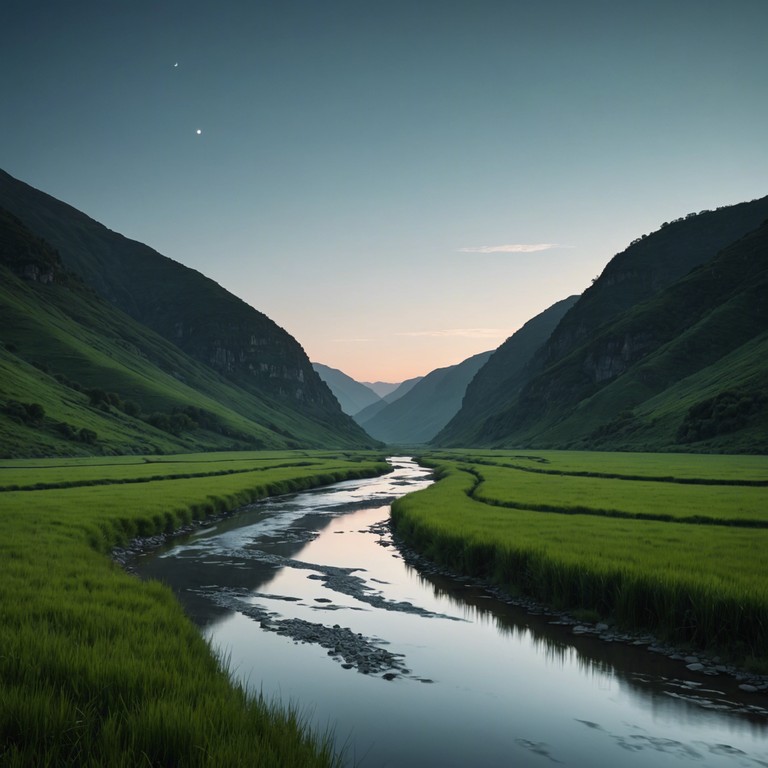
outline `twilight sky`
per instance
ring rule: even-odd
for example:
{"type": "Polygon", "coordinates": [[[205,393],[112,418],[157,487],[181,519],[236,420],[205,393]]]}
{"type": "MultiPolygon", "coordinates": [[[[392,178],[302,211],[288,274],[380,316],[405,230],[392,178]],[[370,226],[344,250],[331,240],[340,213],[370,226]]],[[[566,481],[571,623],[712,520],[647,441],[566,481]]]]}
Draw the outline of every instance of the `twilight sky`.
{"type": "Polygon", "coordinates": [[[0,168],[69,203],[109,227],[205,274],[275,320],[298,339],[312,359],[343,370],[359,380],[400,381],[496,347],[527,320],[566,295],[583,291],[609,260],[635,238],[680,215],[768,195],[768,0],[191,0],[3,0],[0,9],[0,168]]]}

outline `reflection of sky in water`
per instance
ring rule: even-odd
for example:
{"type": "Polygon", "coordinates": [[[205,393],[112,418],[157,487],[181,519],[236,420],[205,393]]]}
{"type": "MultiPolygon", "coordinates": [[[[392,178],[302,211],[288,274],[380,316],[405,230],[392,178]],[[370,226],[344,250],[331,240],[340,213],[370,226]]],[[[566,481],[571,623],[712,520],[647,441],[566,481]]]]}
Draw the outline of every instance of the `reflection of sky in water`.
{"type": "MultiPolygon", "coordinates": [[[[685,667],[630,647],[604,645],[590,638],[575,638],[562,629],[482,596],[482,591],[437,577],[423,576],[405,565],[392,547],[381,546],[368,527],[387,518],[387,502],[415,470],[408,464],[385,477],[339,484],[332,488],[262,502],[166,553],[162,568],[171,573],[184,561],[194,566],[195,584],[239,584],[256,593],[251,600],[281,616],[341,626],[387,642],[386,649],[403,655],[412,675],[390,682],[343,669],[324,649],[261,630],[258,623],[242,615],[219,611],[203,620],[205,636],[226,655],[234,675],[265,695],[297,706],[318,729],[335,726],[337,744],[349,743],[348,762],[365,766],[534,766],[556,764],[595,768],[603,766],[768,766],[768,730],[764,721],[705,709],[676,697],[695,693],[661,679],[686,674],[685,667]],[[311,564],[353,568],[371,590],[451,618],[430,618],[376,608],[308,577],[317,571],[267,566],[249,557],[258,549],[311,564]],[[306,527],[321,534],[307,541],[306,527]],[[202,567],[201,560],[225,564],[202,567]],[[301,598],[294,602],[277,599],[285,596],[301,598]]],[[[718,691],[724,681],[707,677],[704,684],[718,691]]],[[[419,471],[415,487],[426,485],[428,474],[419,471]]],[[[184,601],[184,584],[174,585],[184,601]]]]}

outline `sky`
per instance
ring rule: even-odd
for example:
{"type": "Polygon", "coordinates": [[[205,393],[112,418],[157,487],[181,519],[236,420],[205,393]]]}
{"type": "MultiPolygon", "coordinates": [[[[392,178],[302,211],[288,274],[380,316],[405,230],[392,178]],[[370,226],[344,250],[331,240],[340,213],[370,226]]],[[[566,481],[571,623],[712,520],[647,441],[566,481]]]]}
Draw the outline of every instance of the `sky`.
{"type": "Polygon", "coordinates": [[[668,219],[768,195],[768,0],[527,0],[21,0],[0,0],[0,168],[83,211],[110,228],[203,273],[263,312],[298,339],[312,360],[332,366],[361,381],[402,381],[496,347],[532,317],[566,296],[581,293],[615,254],[668,219]]]}

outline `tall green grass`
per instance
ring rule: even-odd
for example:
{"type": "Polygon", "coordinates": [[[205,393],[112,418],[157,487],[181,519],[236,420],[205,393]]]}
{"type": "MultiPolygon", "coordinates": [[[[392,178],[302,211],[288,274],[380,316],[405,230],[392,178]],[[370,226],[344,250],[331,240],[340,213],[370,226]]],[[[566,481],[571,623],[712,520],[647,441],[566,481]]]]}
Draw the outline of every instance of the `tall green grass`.
{"type": "Polygon", "coordinates": [[[495,466],[471,465],[480,484],[473,490],[473,498],[485,503],[516,508],[568,513],[581,513],[687,522],[768,527],[768,487],[715,484],[683,484],[676,482],[642,481],[565,475],[546,479],[546,496],[542,497],[543,481],[541,475],[515,469],[495,466]]]}
{"type": "MultiPolygon", "coordinates": [[[[308,732],[295,711],[287,711],[252,697],[231,682],[223,662],[214,655],[168,589],[157,583],[144,583],[120,570],[107,555],[111,548],[136,535],[171,530],[188,521],[267,495],[383,472],[387,465],[371,456],[309,455],[287,467],[285,455],[271,457],[266,463],[258,453],[230,458],[236,467],[251,461],[263,471],[110,485],[82,485],[61,490],[11,491],[0,493],[0,763],[4,766],[172,766],[327,766],[337,762],[328,738],[308,732]]],[[[145,465],[128,460],[124,466],[142,469],[145,465]]],[[[37,469],[41,483],[45,484],[46,468],[37,469]]],[[[177,456],[181,466],[200,465],[177,456]]],[[[86,464],[92,481],[96,466],[86,464]]],[[[211,467],[221,457],[212,455],[211,467]]]]}
{"type": "MultiPolygon", "coordinates": [[[[478,478],[464,463],[432,458],[441,478],[434,486],[396,501],[391,512],[398,533],[434,560],[461,572],[489,579],[512,591],[525,593],[560,608],[587,608],[631,628],[650,630],[673,641],[716,650],[741,661],[753,657],[768,662],[768,579],[765,569],[768,529],[615,518],[592,514],[560,514],[500,506],[491,489],[487,491],[493,504],[472,496],[477,493],[478,478]]],[[[517,480],[539,479],[538,497],[528,485],[524,492],[544,505],[558,494],[567,499],[566,487],[574,478],[521,473],[509,468],[508,487],[497,478],[496,492],[517,493],[517,480]]],[[[627,503],[635,503],[635,488],[650,484],[627,482],[627,503]]],[[[768,502],[768,488],[741,488],[761,495],[768,502]]],[[[674,485],[675,490],[699,490],[698,486],[674,485]]],[[[592,480],[598,503],[600,480],[592,480]]],[[[571,460],[588,463],[587,453],[571,460]]],[[[674,475],[674,458],[667,465],[674,475]]]]}
{"type": "Polygon", "coordinates": [[[491,450],[471,450],[434,451],[429,454],[430,460],[447,460],[508,466],[545,474],[652,480],[698,484],[719,483],[723,484],[754,483],[768,484],[768,471],[765,456],[753,455],[725,455],[590,451],[530,450],[523,449],[515,451],[491,450]]]}

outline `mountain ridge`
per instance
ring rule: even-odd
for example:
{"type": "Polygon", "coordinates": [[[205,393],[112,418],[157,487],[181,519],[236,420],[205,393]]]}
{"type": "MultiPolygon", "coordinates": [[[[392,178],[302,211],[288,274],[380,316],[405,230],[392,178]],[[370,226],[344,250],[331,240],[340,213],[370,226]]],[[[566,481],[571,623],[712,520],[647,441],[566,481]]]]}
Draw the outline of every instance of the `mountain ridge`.
{"type": "MultiPolygon", "coordinates": [[[[768,260],[768,197],[738,205],[687,216],[638,241],[619,255],[564,316],[526,366],[515,397],[484,419],[464,445],[653,450],[765,451],[768,419],[762,405],[768,397],[768,368],[755,350],[764,348],[761,333],[768,330],[764,296],[768,294],[765,273],[768,260]],[[696,413],[707,413],[711,423],[697,426],[696,413]],[[670,243],[677,243],[682,256],[675,265],[670,243]],[[685,391],[685,398],[675,403],[671,393],[685,391]],[[723,427],[725,411],[731,414],[731,428],[723,427]],[[632,253],[640,256],[639,265],[632,262],[632,253]],[[653,272],[654,264],[661,265],[658,275],[653,272]],[[756,429],[745,418],[759,424],[756,429]],[[654,253],[654,243],[662,244],[654,253]]],[[[456,435],[442,434],[434,443],[455,446],[456,435]]]]}
{"type": "Polygon", "coordinates": [[[484,419],[511,402],[524,382],[526,367],[535,353],[547,339],[564,315],[580,297],[574,295],[556,303],[532,318],[497,348],[467,386],[460,408],[443,428],[432,440],[437,444],[455,446],[474,439],[474,432],[484,419]]]}
{"type": "MultiPolygon", "coordinates": [[[[276,386],[259,387],[260,378],[211,364],[205,353],[192,357],[178,344],[137,320],[99,294],[95,286],[100,280],[72,269],[73,231],[83,238],[86,256],[95,254],[102,238],[122,253],[126,243],[141,261],[158,257],[163,268],[182,280],[192,272],[142,245],[116,235],[71,207],[0,173],[0,199],[14,198],[14,190],[21,189],[28,200],[15,206],[35,221],[47,218],[46,230],[55,230],[59,221],[74,228],[60,238],[70,252],[69,264],[40,231],[33,231],[16,211],[0,210],[0,267],[5,275],[0,296],[0,367],[4,371],[0,389],[0,442],[6,455],[111,452],[159,452],[229,448],[372,447],[377,444],[341,411],[329,389],[316,375],[299,344],[267,318],[197,273],[193,289],[229,302],[232,314],[242,325],[260,321],[273,336],[269,343],[276,349],[285,342],[285,363],[296,360],[294,371],[275,373],[276,386]],[[45,412],[38,425],[27,419],[24,408],[37,404],[45,412]],[[100,435],[98,441],[77,440],[80,430],[100,435]],[[300,378],[306,366],[316,381],[300,378]],[[30,215],[36,200],[44,201],[34,216],[30,215]],[[297,380],[307,396],[296,392],[297,380]],[[98,243],[91,237],[94,227],[98,243]]],[[[177,306],[185,300],[175,296],[177,306]]]]}
{"type": "Polygon", "coordinates": [[[339,409],[330,391],[315,372],[299,343],[269,318],[197,271],[158,253],[150,247],[116,233],[68,204],[42,192],[0,170],[0,204],[25,223],[30,230],[47,241],[58,251],[65,266],[77,274],[104,298],[175,344],[189,354],[245,387],[303,403],[309,408],[330,416],[339,409]]]}

